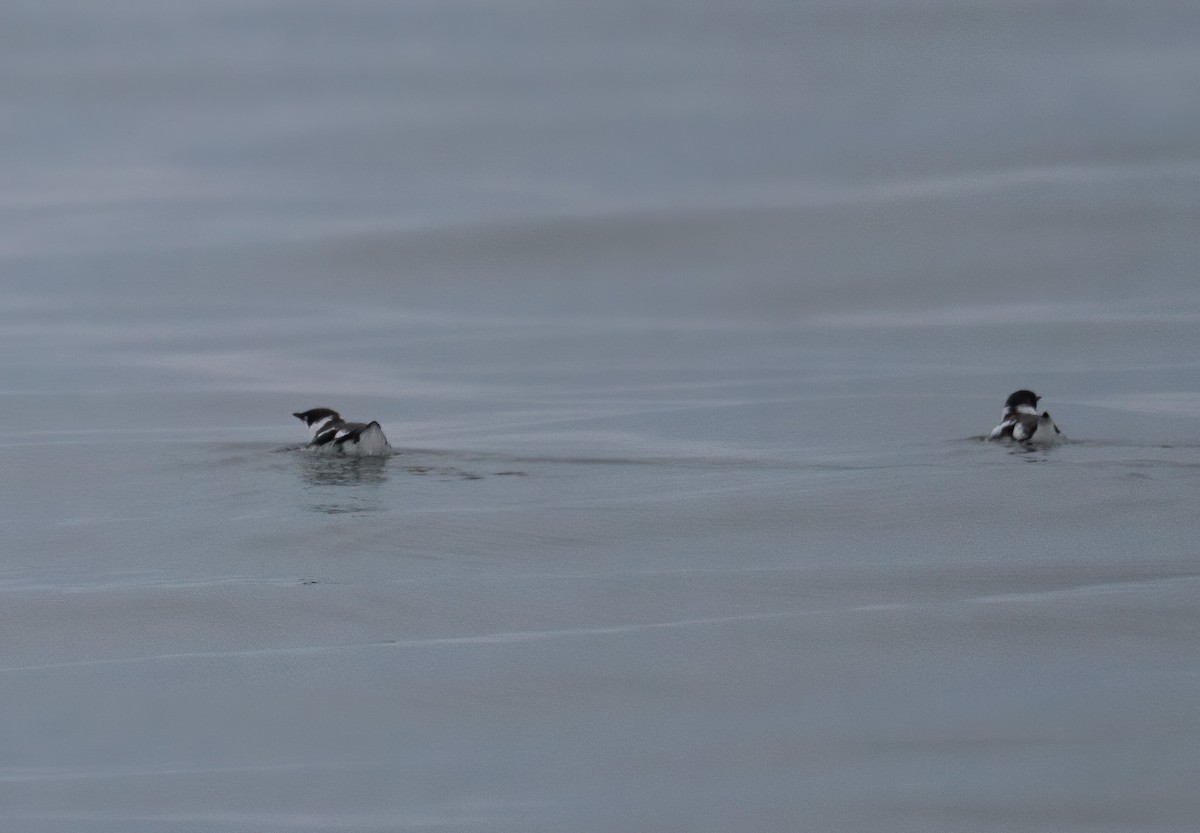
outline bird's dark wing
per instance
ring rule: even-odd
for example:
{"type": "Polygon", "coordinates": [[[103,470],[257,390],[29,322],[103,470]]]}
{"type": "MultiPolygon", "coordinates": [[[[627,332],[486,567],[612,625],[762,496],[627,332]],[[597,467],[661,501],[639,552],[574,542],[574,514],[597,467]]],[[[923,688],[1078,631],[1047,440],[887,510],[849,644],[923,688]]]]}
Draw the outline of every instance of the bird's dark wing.
{"type": "Polygon", "coordinates": [[[311,447],[318,447],[326,445],[336,439],[339,432],[343,429],[344,425],[335,425],[316,435],[309,445],[311,447]]]}
{"type": "Polygon", "coordinates": [[[1039,421],[1037,415],[1027,414],[1019,414],[1015,416],[1014,423],[1011,435],[1014,440],[1021,441],[1029,440],[1033,435],[1037,429],[1039,421]]]}
{"type": "Polygon", "coordinates": [[[338,426],[337,435],[334,441],[339,446],[343,445],[348,442],[353,443],[357,443],[362,433],[372,424],[377,425],[377,423],[363,424],[365,423],[345,423],[338,426]]]}
{"type": "Polygon", "coordinates": [[[1015,417],[1010,416],[1005,418],[1000,425],[993,429],[987,439],[994,440],[1013,439],[1013,431],[1017,421],[1015,417]]]}

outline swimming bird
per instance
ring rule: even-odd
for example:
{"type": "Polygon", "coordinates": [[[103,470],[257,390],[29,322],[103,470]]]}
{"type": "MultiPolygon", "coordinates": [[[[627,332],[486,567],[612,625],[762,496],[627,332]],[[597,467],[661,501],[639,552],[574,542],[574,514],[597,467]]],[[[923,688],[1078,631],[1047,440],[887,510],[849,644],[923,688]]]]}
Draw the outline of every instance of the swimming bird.
{"type": "Polygon", "coordinates": [[[1041,397],[1026,388],[1014,392],[1007,398],[1002,414],[1002,421],[990,433],[988,440],[1011,440],[1027,444],[1046,445],[1059,441],[1062,434],[1047,410],[1038,415],[1037,405],[1041,397]]]}
{"type": "Polygon", "coordinates": [[[364,423],[346,422],[337,411],[327,408],[316,408],[293,414],[310,428],[314,436],[305,449],[323,453],[341,453],[360,456],[378,456],[388,454],[392,451],[379,423],[375,421],[364,423]]]}

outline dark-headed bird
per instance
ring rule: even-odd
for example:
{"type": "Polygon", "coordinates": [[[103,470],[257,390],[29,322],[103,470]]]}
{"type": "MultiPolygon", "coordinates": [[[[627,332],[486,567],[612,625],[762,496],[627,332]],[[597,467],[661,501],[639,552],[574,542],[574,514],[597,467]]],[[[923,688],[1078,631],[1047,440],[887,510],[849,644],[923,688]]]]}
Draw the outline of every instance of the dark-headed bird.
{"type": "Polygon", "coordinates": [[[1061,432],[1047,410],[1038,414],[1037,405],[1041,397],[1028,389],[1021,389],[1011,394],[1005,402],[1001,423],[994,428],[987,439],[992,440],[1010,440],[1031,445],[1047,445],[1061,440],[1061,432]]]}
{"type": "Polygon", "coordinates": [[[327,408],[316,408],[292,414],[306,424],[312,432],[312,439],[305,449],[323,453],[341,453],[360,456],[379,456],[391,453],[391,448],[378,421],[366,423],[346,422],[337,411],[327,408]]]}

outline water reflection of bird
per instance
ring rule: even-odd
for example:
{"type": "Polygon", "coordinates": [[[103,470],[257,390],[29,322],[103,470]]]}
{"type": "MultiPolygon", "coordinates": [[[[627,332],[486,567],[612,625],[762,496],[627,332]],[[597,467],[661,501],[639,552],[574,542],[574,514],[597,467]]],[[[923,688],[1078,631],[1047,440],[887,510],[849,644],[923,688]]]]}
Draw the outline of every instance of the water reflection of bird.
{"type": "Polygon", "coordinates": [[[331,456],[314,456],[305,458],[301,475],[306,484],[316,486],[374,485],[383,483],[389,478],[385,458],[369,457],[348,459],[331,456]]]}

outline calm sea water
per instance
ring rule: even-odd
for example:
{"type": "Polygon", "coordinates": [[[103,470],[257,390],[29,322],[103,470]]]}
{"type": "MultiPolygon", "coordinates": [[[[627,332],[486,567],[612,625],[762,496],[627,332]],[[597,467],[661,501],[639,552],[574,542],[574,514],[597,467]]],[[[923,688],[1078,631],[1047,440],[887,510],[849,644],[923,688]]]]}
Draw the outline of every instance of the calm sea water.
{"type": "Polygon", "coordinates": [[[1199,16],[1191,3],[840,2],[436,3],[127,0],[121,3],[15,2],[6,11],[0,209],[0,487],[0,828],[25,831],[680,831],[1193,831],[1200,814],[1200,654],[1200,284],[1199,16]],[[398,453],[384,460],[311,457],[293,411],[320,406],[383,423],[398,453]],[[1070,441],[1037,454],[981,443],[1016,387],[1037,390],[1070,441]]]}

